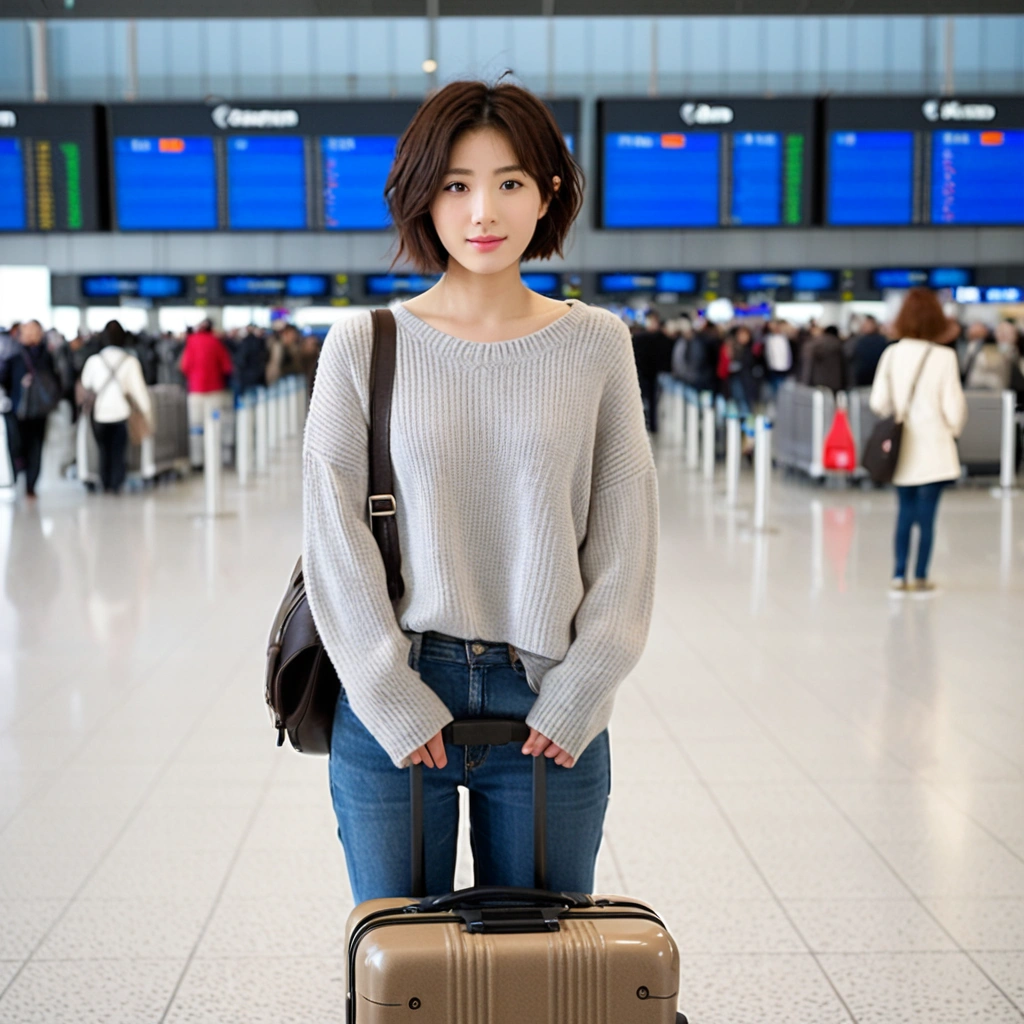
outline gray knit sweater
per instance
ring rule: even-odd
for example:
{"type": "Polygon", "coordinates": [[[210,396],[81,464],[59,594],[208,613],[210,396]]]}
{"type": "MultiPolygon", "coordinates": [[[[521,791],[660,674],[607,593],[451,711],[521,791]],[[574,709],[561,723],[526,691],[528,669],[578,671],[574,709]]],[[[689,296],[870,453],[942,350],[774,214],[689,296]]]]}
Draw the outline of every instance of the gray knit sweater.
{"type": "Polygon", "coordinates": [[[388,596],[383,561],[370,529],[367,504],[369,395],[372,323],[368,309],[334,325],[324,343],[304,438],[304,574],[313,619],[354,711],[398,767],[453,718],[447,707],[409,665],[410,642],[427,630],[515,646],[538,698],[526,722],[577,758],[609,722],[616,689],[638,660],[646,643],[652,609],[659,524],[657,477],[647,437],[629,330],[614,314],[573,299],[568,312],[546,328],[519,338],[493,343],[472,342],[439,332],[398,303],[392,306],[397,321],[397,362],[392,405],[391,444],[405,595],[393,604],[388,596]]]}

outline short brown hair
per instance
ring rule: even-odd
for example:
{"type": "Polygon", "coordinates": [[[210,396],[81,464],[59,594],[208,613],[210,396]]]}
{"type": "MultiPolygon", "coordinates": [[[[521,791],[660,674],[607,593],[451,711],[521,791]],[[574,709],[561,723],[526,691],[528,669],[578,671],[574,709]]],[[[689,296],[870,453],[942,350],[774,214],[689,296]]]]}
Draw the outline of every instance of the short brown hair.
{"type": "Polygon", "coordinates": [[[383,191],[398,234],[399,248],[391,267],[406,255],[421,272],[445,271],[449,256],[436,231],[429,208],[442,184],[452,147],[462,134],[481,128],[493,128],[503,133],[525,172],[537,182],[543,202],[551,202],[521,258],[525,260],[562,256],[563,242],[582,205],[584,173],[571,155],[553,115],[545,103],[525,88],[506,82],[492,86],[482,81],[454,81],[426,98],[398,142],[395,157],[383,191]],[[560,176],[560,187],[555,193],[552,176],[560,176]]]}
{"type": "Polygon", "coordinates": [[[945,337],[949,329],[948,320],[935,293],[928,288],[918,287],[910,290],[893,325],[894,332],[897,338],[913,338],[939,342],[945,337]]]}

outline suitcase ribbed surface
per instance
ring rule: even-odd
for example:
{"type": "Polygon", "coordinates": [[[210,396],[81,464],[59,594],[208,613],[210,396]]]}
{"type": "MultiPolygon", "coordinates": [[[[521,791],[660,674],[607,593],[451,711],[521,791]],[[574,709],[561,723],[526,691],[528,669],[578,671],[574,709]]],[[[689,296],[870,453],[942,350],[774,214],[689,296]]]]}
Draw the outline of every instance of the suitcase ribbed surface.
{"type": "Polygon", "coordinates": [[[666,1024],[675,1020],[679,973],[678,949],[663,925],[649,910],[574,911],[562,919],[559,931],[524,934],[469,933],[462,921],[448,917],[419,918],[401,913],[402,900],[379,900],[354,910],[348,928],[354,982],[351,1008],[356,1024],[387,1024],[407,1017],[414,1024],[666,1024]]]}
{"type": "MultiPolygon", "coordinates": [[[[607,952],[600,932],[593,921],[578,921],[557,935],[547,936],[547,965],[548,1019],[566,1024],[601,1024],[607,1020],[607,952]]],[[[502,1005],[499,995],[497,962],[504,944],[499,936],[478,936],[444,927],[449,1002],[446,1020],[463,1024],[504,1024],[508,1021],[507,1008],[502,1005]]],[[[533,976],[529,983],[542,988],[542,979],[533,976]]]]}

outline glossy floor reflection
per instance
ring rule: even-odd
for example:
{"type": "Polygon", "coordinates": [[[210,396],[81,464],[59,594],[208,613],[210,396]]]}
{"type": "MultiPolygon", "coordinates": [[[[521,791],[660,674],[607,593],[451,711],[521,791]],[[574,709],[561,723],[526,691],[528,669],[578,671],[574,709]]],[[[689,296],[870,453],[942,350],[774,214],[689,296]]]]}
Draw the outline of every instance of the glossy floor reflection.
{"type": "MultiPolygon", "coordinates": [[[[748,489],[738,510],[726,509],[723,488],[684,470],[679,452],[659,442],[662,530],[657,600],[648,651],[622,690],[613,725],[614,788],[598,888],[648,899],[664,913],[683,951],[681,1004],[694,1024],[1021,1021],[1024,1005],[1024,498],[997,500],[980,488],[947,493],[940,516],[934,570],[942,592],[927,598],[891,598],[887,592],[894,499],[890,494],[838,491],[776,479],[771,533],[752,534],[748,489]]],[[[295,443],[276,458],[274,474],[243,493],[227,488],[228,518],[206,521],[200,483],[115,500],[60,490],[43,495],[36,509],[0,504],[0,1022],[319,1022],[342,1019],[342,933],[350,900],[327,791],[326,761],[276,749],[263,706],[263,654],[268,626],[299,548],[300,504],[295,443]]]]}

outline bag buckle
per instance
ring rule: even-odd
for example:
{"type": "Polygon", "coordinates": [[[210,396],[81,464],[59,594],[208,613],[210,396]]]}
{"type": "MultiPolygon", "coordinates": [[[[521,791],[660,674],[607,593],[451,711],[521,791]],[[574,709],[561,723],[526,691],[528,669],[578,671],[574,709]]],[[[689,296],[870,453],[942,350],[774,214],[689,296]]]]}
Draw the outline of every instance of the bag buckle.
{"type": "Polygon", "coordinates": [[[371,518],[383,516],[394,516],[396,513],[396,501],[394,495],[390,494],[378,494],[376,495],[370,495],[368,499],[369,511],[371,518]],[[390,508],[375,510],[374,505],[374,501],[390,502],[390,508]]]}

